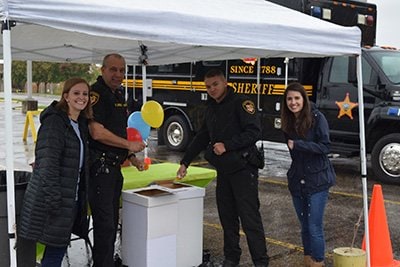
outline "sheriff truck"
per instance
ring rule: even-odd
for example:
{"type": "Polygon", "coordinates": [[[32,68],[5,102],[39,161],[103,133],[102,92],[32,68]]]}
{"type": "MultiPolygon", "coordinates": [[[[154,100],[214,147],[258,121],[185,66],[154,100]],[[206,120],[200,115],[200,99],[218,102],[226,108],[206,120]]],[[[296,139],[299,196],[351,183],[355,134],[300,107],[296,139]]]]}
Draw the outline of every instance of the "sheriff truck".
{"type": "MultiPolygon", "coordinates": [[[[286,82],[298,81],[304,85],[310,98],[324,114],[329,122],[332,145],[331,152],[343,156],[358,156],[360,150],[358,114],[358,101],[355,57],[344,56],[321,58],[260,58],[259,88],[257,84],[258,69],[256,59],[241,59],[221,61],[205,61],[147,67],[148,98],[158,101],[164,107],[165,119],[158,132],[158,144],[165,144],[170,150],[181,151],[185,149],[202,122],[207,94],[203,81],[203,77],[209,68],[216,67],[224,70],[229,84],[238,94],[245,94],[252,98],[257,105],[263,124],[263,139],[276,142],[284,142],[283,135],[280,129],[280,109],[286,82]]],[[[347,26],[358,25],[362,32],[362,73],[364,88],[364,107],[366,142],[366,148],[375,179],[388,183],[400,184],[400,52],[395,48],[375,46],[375,41],[377,14],[375,4],[355,1],[302,0],[271,0],[277,3],[327,21],[347,26]]],[[[130,67],[128,81],[130,100],[140,104],[133,105],[140,108],[142,84],[140,67],[130,67]]]]}

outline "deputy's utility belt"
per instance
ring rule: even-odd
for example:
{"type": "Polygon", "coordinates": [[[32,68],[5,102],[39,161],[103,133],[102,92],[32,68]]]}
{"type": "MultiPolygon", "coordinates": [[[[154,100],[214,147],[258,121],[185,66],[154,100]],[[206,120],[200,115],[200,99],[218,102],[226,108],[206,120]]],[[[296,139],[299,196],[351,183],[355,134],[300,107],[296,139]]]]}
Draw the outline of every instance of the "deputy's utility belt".
{"type": "Polygon", "coordinates": [[[110,168],[119,167],[125,161],[126,157],[126,156],[119,155],[111,152],[104,152],[92,150],[91,152],[92,166],[96,168],[96,175],[102,174],[106,174],[110,173],[110,168]]]}
{"type": "Polygon", "coordinates": [[[93,161],[99,161],[107,165],[116,166],[121,165],[125,160],[126,159],[126,155],[114,154],[116,153],[108,152],[103,152],[94,150],[94,152],[92,149],[92,157],[93,161]]]}

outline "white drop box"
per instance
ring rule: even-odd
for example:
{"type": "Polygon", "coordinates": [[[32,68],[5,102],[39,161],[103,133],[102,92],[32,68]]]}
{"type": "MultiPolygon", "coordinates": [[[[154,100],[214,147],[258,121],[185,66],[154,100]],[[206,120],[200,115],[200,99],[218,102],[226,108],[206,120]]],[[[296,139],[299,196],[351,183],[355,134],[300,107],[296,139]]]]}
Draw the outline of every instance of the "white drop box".
{"type": "Polygon", "coordinates": [[[178,196],[158,186],[130,190],[122,191],[122,260],[124,266],[133,267],[139,266],[144,267],[158,267],[162,266],[169,267],[177,267],[177,239],[178,217],[178,196]]]}
{"type": "Polygon", "coordinates": [[[156,185],[139,189],[123,191],[122,196],[123,203],[122,210],[122,258],[124,266],[133,267],[139,266],[148,267],[167,267],[171,266],[176,267],[185,267],[198,266],[202,263],[203,249],[203,214],[205,189],[200,187],[177,183],[170,181],[158,181],[156,185]]]}
{"type": "Polygon", "coordinates": [[[178,198],[178,219],[177,242],[177,267],[185,267],[198,266],[202,263],[203,257],[203,213],[205,190],[204,188],[178,183],[160,183],[161,186],[168,188],[169,192],[175,194],[178,198]]]}

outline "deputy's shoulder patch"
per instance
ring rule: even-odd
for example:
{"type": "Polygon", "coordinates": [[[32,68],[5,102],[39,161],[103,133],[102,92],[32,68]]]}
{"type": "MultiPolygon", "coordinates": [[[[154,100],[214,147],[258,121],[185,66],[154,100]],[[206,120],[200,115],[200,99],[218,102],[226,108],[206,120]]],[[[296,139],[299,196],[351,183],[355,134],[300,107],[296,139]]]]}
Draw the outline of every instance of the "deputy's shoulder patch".
{"type": "Polygon", "coordinates": [[[255,106],[253,102],[249,100],[246,100],[242,102],[242,106],[245,111],[250,114],[255,114],[255,106]]]}
{"type": "Polygon", "coordinates": [[[97,92],[92,92],[94,91],[90,92],[90,98],[91,104],[92,106],[96,104],[99,100],[100,96],[97,92]]]}

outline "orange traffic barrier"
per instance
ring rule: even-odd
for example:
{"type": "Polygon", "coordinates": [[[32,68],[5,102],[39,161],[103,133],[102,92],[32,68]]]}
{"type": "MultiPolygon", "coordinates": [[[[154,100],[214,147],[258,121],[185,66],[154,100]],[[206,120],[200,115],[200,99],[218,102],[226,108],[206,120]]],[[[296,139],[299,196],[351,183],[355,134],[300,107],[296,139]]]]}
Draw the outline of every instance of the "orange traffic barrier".
{"type": "MultiPolygon", "coordinates": [[[[374,185],[372,194],[372,198],[370,206],[369,215],[369,227],[370,249],[370,259],[371,267],[396,267],[400,266],[400,261],[394,260],[393,257],[392,247],[390,237],[385,208],[384,205],[384,200],[381,185],[374,185]]],[[[365,250],[365,235],[361,248],[365,250]]]]}

